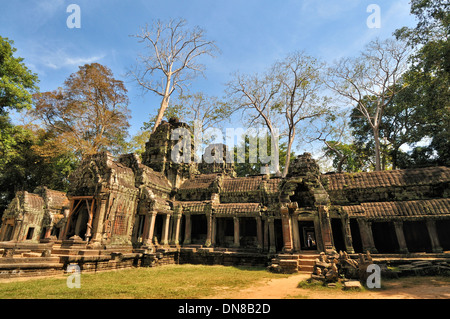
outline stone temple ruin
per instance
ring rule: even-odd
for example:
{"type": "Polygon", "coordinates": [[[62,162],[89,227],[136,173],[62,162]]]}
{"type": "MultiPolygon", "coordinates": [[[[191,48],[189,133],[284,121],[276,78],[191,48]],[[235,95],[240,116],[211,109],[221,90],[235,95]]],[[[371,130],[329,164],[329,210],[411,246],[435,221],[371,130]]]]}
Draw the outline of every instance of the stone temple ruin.
{"type": "Polygon", "coordinates": [[[150,137],[141,161],[136,154],[126,154],[115,158],[106,152],[86,157],[70,178],[70,188],[67,194],[40,187],[33,193],[19,192],[3,214],[0,235],[0,277],[26,276],[63,273],[69,264],[77,264],[82,271],[95,271],[131,267],[152,266],[170,263],[189,263],[266,266],[280,272],[313,271],[320,252],[327,254],[345,253],[350,259],[358,259],[360,254],[370,252],[374,262],[385,262],[403,267],[407,264],[431,259],[445,264],[449,260],[450,240],[450,168],[444,167],[374,172],[321,174],[318,166],[307,152],[292,160],[288,176],[284,178],[267,175],[236,177],[232,163],[175,163],[170,156],[176,141],[171,140],[171,132],[178,127],[189,128],[186,124],[173,120],[162,123],[150,137]]]}

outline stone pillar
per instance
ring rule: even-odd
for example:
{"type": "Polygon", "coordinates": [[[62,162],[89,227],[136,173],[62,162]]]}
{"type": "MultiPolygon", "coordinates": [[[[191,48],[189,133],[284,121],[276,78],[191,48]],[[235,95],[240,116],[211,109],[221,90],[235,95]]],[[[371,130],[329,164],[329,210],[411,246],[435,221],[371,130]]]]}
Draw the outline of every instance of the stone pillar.
{"type": "Polygon", "coordinates": [[[234,223],[234,247],[240,247],[240,236],[239,221],[239,217],[233,217],[234,223]]]}
{"type": "Polygon", "coordinates": [[[181,217],[182,215],[178,213],[177,213],[173,215],[173,228],[172,239],[171,244],[178,245],[179,245],[179,237],[180,231],[181,217]]]}
{"type": "Polygon", "coordinates": [[[264,221],[264,226],[263,243],[264,251],[268,251],[269,247],[269,229],[267,219],[267,217],[264,221]]]}
{"type": "Polygon", "coordinates": [[[5,237],[6,229],[7,229],[5,221],[3,221],[3,223],[0,227],[0,241],[4,241],[5,237]]]}
{"type": "Polygon", "coordinates": [[[23,220],[16,220],[14,226],[11,238],[11,241],[20,241],[24,240],[23,236],[21,233],[23,222],[23,220]]]}
{"type": "Polygon", "coordinates": [[[169,231],[169,226],[171,214],[166,214],[163,219],[162,234],[161,244],[164,245],[168,245],[169,243],[168,239],[169,231]]]}
{"type": "Polygon", "coordinates": [[[403,225],[403,221],[395,221],[393,222],[395,229],[395,231],[399,247],[399,252],[402,253],[407,253],[409,252],[407,246],[404,234],[403,225]]]}
{"type": "Polygon", "coordinates": [[[185,216],[185,236],[183,244],[186,245],[192,244],[191,243],[191,229],[192,231],[191,222],[191,215],[190,213],[186,213],[185,216]]]}
{"type": "Polygon", "coordinates": [[[93,204],[89,205],[89,201],[87,199],[86,203],[88,210],[89,217],[87,225],[87,229],[85,234],[85,238],[88,243],[91,239],[93,235],[92,232],[93,234],[92,227],[93,229],[94,210],[93,212],[95,200],[96,199],[92,198],[92,203],[93,204]]]}
{"type": "Polygon", "coordinates": [[[212,219],[212,244],[214,247],[216,243],[217,231],[217,220],[216,216],[213,216],[212,219]]]}
{"type": "Polygon", "coordinates": [[[258,249],[262,249],[263,247],[263,240],[262,223],[261,216],[257,216],[259,217],[256,217],[256,223],[257,243],[258,241],[257,247],[258,249]]]}
{"type": "Polygon", "coordinates": [[[350,224],[350,220],[348,216],[349,215],[345,215],[341,217],[342,230],[344,238],[344,241],[347,253],[355,253],[354,248],[352,244],[352,238],[350,224]]]}
{"type": "Polygon", "coordinates": [[[269,253],[275,253],[276,251],[275,237],[274,222],[274,218],[275,217],[271,216],[267,218],[269,233],[269,253]]]}
{"type": "Polygon", "coordinates": [[[322,240],[323,244],[323,248],[325,251],[335,250],[332,234],[331,222],[329,217],[328,206],[323,205],[319,205],[318,208],[318,212],[321,230],[322,240]]]}
{"type": "Polygon", "coordinates": [[[92,228],[93,228],[93,236],[92,238],[94,242],[101,242],[103,235],[103,231],[102,233],[103,227],[103,222],[107,207],[106,206],[107,200],[105,199],[100,199],[100,204],[97,208],[96,218],[94,220],[92,228]]]}
{"type": "Polygon", "coordinates": [[[300,252],[301,248],[300,239],[299,229],[298,222],[298,214],[294,213],[292,216],[292,223],[293,241],[294,251],[300,252]]]}
{"type": "Polygon", "coordinates": [[[377,251],[375,247],[373,238],[372,227],[371,229],[372,222],[368,221],[367,220],[358,218],[359,219],[357,219],[361,235],[362,246],[363,252],[369,251],[369,252],[373,253],[377,253],[377,251]]]}
{"type": "Polygon", "coordinates": [[[212,215],[211,213],[207,213],[206,216],[207,227],[207,231],[205,245],[206,247],[210,247],[212,244],[212,215]]]}
{"type": "Polygon", "coordinates": [[[143,246],[152,246],[153,242],[153,238],[155,223],[157,212],[155,211],[154,211],[147,213],[144,225],[143,238],[143,246]]]}
{"type": "Polygon", "coordinates": [[[285,252],[291,252],[292,250],[292,239],[291,232],[292,234],[291,222],[289,214],[289,209],[286,207],[282,207],[280,211],[281,215],[282,226],[283,240],[284,245],[283,250],[285,252]]]}
{"type": "Polygon", "coordinates": [[[426,224],[430,238],[432,247],[432,252],[435,253],[442,253],[443,251],[442,247],[441,247],[437,233],[436,227],[435,220],[428,220],[427,219],[426,224]]]}

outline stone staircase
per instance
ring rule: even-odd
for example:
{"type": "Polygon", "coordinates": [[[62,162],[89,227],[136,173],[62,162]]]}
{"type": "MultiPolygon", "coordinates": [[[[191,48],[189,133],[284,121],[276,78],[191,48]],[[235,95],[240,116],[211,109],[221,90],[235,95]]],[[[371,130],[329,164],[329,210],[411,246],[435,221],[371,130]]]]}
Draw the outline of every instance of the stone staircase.
{"type": "Polygon", "coordinates": [[[312,273],[316,259],[320,257],[318,253],[303,253],[298,255],[298,270],[299,272],[308,273],[312,273]]]}
{"type": "Polygon", "coordinates": [[[312,273],[314,267],[315,261],[320,255],[316,252],[304,252],[306,253],[283,254],[279,254],[274,257],[271,261],[271,266],[269,267],[272,271],[284,273],[298,273],[296,272],[305,273],[312,273]]]}

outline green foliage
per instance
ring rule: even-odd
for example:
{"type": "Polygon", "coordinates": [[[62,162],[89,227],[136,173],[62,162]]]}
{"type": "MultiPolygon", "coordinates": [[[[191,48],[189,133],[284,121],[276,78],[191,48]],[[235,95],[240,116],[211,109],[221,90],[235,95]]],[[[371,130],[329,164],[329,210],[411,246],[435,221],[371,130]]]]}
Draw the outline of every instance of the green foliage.
{"type": "Polygon", "coordinates": [[[51,137],[48,133],[41,129],[35,130],[21,126],[17,126],[13,125],[7,116],[0,116],[0,152],[1,156],[0,165],[0,213],[4,210],[10,201],[14,198],[16,191],[23,190],[31,192],[37,187],[43,185],[55,190],[66,191],[68,186],[68,176],[75,169],[76,161],[72,153],[64,152],[54,152],[54,156],[42,156],[39,151],[39,147],[46,143],[51,137]]]}
{"type": "Polygon", "coordinates": [[[368,156],[367,152],[362,152],[360,148],[355,144],[350,144],[338,143],[334,141],[329,141],[330,147],[324,147],[323,150],[326,156],[332,159],[333,168],[334,167],[338,173],[345,172],[356,172],[365,171],[370,168],[366,166],[368,162],[368,156]],[[337,155],[337,151],[338,152],[340,156],[337,155]]]}
{"type": "Polygon", "coordinates": [[[105,66],[95,63],[80,66],[78,71],[70,75],[64,83],[64,87],[54,91],[34,95],[35,107],[31,113],[44,122],[47,129],[55,134],[55,140],[59,141],[58,147],[74,153],[80,158],[103,151],[108,151],[114,154],[120,154],[127,147],[126,140],[129,124],[129,115],[127,91],[123,82],[115,79],[111,70],[105,66]]]}
{"type": "MultiPolygon", "coordinates": [[[[253,175],[261,175],[261,168],[266,164],[261,163],[260,156],[260,145],[258,142],[255,150],[250,149],[250,139],[253,139],[254,137],[245,136],[243,143],[239,147],[243,152],[244,156],[243,160],[239,158],[241,151],[238,150],[238,146],[234,146],[235,166],[235,170],[238,177],[243,177],[253,175]],[[254,156],[257,160],[256,163],[250,163],[250,159],[254,156]]],[[[287,149],[287,143],[279,143],[279,158],[280,168],[284,169],[286,163],[287,149]]],[[[271,156],[272,147],[271,144],[272,139],[269,137],[267,137],[267,155],[271,156]]],[[[291,158],[295,158],[295,153],[291,151],[291,158]]]]}
{"type": "Polygon", "coordinates": [[[404,28],[397,30],[395,34],[398,38],[407,40],[412,47],[417,49],[411,60],[411,66],[404,78],[409,87],[408,91],[404,95],[409,101],[415,112],[415,118],[418,122],[417,129],[414,142],[423,139],[431,139],[427,146],[415,146],[409,154],[402,154],[401,167],[440,165],[450,165],[450,45],[449,41],[450,29],[450,13],[447,0],[412,0],[411,5],[411,13],[417,17],[418,23],[415,28],[404,28]]]}
{"type": "Polygon", "coordinates": [[[27,68],[23,62],[23,58],[13,56],[17,49],[13,47],[13,41],[0,36],[0,112],[5,112],[6,108],[18,110],[31,107],[32,101],[32,93],[38,90],[36,84],[38,81],[37,75],[33,73],[27,68]]]}

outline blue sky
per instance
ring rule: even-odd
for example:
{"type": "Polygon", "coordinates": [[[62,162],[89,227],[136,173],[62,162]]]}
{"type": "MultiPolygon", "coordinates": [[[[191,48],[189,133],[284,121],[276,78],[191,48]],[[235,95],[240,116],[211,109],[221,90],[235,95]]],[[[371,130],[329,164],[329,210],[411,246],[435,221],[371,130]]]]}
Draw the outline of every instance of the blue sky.
{"type": "Polygon", "coordinates": [[[233,72],[249,73],[260,72],[290,52],[301,50],[329,62],[344,56],[356,55],[374,37],[388,38],[398,27],[415,25],[415,20],[409,13],[409,0],[282,0],[176,0],[162,1],[74,0],[66,1],[62,0],[20,1],[0,0],[0,35],[14,41],[18,56],[23,57],[27,66],[39,76],[41,92],[53,90],[62,85],[64,80],[80,66],[86,63],[98,62],[111,68],[116,78],[125,81],[128,90],[132,114],[130,134],[135,134],[151,114],[156,114],[160,103],[160,98],[150,93],[143,96],[138,86],[124,75],[135,62],[138,54],[145,51],[132,35],[138,33],[140,27],[156,19],[185,18],[191,26],[198,25],[204,29],[208,38],[215,41],[222,53],[215,58],[206,58],[202,61],[206,66],[205,78],[196,78],[191,89],[222,97],[224,93],[224,84],[229,81],[233,72]],[[81,29],[71,29],[66,26],[67,16],[66,8],[72,3],[81,6],[81,29]],[[370,4],[377,4],[381,10],[381,28],[369,29],[366,22],[371,13],[366,10],[370,4]]]}

